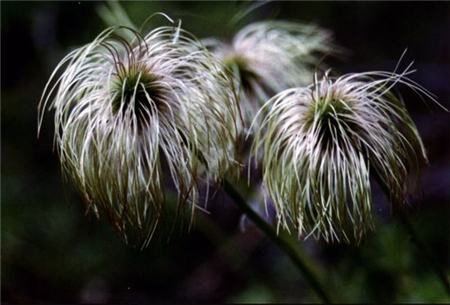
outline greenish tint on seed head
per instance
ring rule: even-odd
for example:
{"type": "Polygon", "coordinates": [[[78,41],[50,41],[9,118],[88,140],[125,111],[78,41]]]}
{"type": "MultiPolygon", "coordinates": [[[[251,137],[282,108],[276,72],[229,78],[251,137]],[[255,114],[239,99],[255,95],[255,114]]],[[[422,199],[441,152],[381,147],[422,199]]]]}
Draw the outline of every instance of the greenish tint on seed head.
{"type": "Polygon", "coordinates": [[[132,112],[137,118],[139,124],[141,124],[149,119],[150,114],[156,109],[160,110],[162,93],[157,84],[159,77],[145,68],[139,67],[131,67],[124,72],[118,73],[113,81],[111,92],[113,97],[111,103],[113,114],[117,115],[120,110],[124,116],[128,108],[132,106],[132,112]]]}
{"type": "Polygon", "coordinates": [[[227,70],[234,74],[240,81],[243,90],[248,93],[252,93],[252,82],[260,80],[260,78],[256,72],[252,70],[250,65],[247,59],[242,56],[235,54],[231,54],[224,59],[223,63],[227,70]]]}

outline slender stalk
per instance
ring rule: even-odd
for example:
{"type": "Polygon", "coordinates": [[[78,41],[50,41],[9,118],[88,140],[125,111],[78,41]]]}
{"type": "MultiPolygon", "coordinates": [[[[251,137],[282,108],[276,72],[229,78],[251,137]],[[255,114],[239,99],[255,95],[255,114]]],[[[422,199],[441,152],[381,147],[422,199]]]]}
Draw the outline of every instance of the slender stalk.
{"type": "MultiPolygon", "coordinates": [[[[314,290],[320,299],[325,303],[332,303],[330,298],[312,270],[307,265],[299,254],[291,244],[285,239],[277,234],[276,231],[249,206],[246,201],[227,179],[223,179],[221,186],[222,188],[233,201],[254,224],[271,240],[285,253],[304,276],[306,280],[314,290]]],[[[194,149],[194,153],[197,157],[205,166],[208,170],[208,164],[202,153],[196,149],[194,149]]]]}
{"type": "Polygon", "coordinates": [[[413,242],[429,263],[434,269],[436,273],[439,277],[446,290],[448,295],[450,295],[450,286],[449,281],[444,271],[435,257],[431,253],[428,247],[423,240],[421,240],[415,229],[408,216],[405,212],[400,209],[397,209],[396,213],[405,229],[411,237],[412,242],[413,242]]]}
{"type": "MultiPolygon", "coordinates": [[[[411,240],[422,254],[425,259],[434,270],[440,279],[443,285],[446,290],[448,295],[450,295],[450,284],[446,274],[442,267],[437,260],[431,253],[428,246],[419,236],[409,218],[406,212],[401,208],[399,203],[394,202],[393,206],[393,210],[394,214],[398,216],[402,225],[410,236],[411,240]]],[[[377,174],[375,174],[374,177],[380,187],[389,199],[390,196],[389,188],[383,182],[377,174]]],[[[376,173],[375,169],[372,171],[376,173]]]]}
{"type": "Polygon", "coordinates": [[[287,255],[303,275],[305,279],[324,303],[332,303],[330,298],[316,276],[303,260],[295,249],[288,241],[281,236],[278,235],[271,225],[270,225],[263,219],[247,204],[245,200],[231,184],[226,179],[222,183],[222,189],[226,192],[253,223],[272,241],[287,255]]]}

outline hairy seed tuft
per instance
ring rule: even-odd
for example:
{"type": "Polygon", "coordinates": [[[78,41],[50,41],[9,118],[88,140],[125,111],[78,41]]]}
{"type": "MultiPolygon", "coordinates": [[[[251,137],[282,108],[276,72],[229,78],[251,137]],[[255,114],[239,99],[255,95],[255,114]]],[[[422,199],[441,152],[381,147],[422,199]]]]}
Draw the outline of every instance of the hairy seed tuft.
{"type": "Polygon", "coordinates": [[[88,210],[107,217],[125,241],[146,247],[156,228],[165,219],[173,219],[190,210],[191,216],[199,206],[199,187],[219,179],[234,166],[235,146],[240,115],[237,93],[233,90],[233,84],[221,65],[201,44],[195,37],[178,27],[158,27],[144,36],[132,30],[122,27],[108,28],[90,43],[73,51],[64,58],[56,68],[45,89],[39,107],[39,127],[46,109],[53,109],[55,121],[55,140],[63,173],[72,181],[85,198],[88,210]],[[165,198],[166,190],[172,184],[178,194],[177,207],[170,207],[165,198]],[[117,34],[118,30],[132,33],[123,37],[117,34]]]}
{"type": "Polygon", "coordinates": [[[264,183],[277,211],[278,225],[288,230],[294,227],[299,237],[315,236],[323,238],[327,241],[359,241],[372,226],[372,202],[370,177],[377,177],[381,183],[389,188],[391,200],[396,204],[404,203],[415,184],[411,185],[408,178],[414,176],[417,183],[421,167],[427,162],[425,150],[417,130],[400,97],[392,94],[392,87],[397,84],[403,84],[417,92],[434,99],[428,92],[406,76],[414,71],[406,69],[403,73],[373,72],[349,74],[334,79],[326,75],[309,86],[285,90],[272,98],[264,105],[259,115],[264,115],[264,108],[269,109],[263,119],[262,128],[257,132],[253,148],[253,157],[262,154],[264,183]]]}

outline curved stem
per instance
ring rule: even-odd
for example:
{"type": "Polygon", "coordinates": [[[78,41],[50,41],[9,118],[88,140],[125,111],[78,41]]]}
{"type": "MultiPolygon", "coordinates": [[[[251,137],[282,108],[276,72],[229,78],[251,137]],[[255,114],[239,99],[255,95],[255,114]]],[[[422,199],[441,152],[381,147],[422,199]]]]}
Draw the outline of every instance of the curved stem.
{"type": "Polygon", "coordinates": [[[400,209],[397,209],[396,213],[399,217],[401,222],[405,229],[411,237],[412,241],[422,253],[426,259],[429,263],[435,270],[446,290],[448,295],[450,295],[450,285],[447,277],[445,273],[436,259],[432,255],[424,241],[421,240],[415,229],[408,216],[405,212],[400,209]]]}
{"type": "MultiPolygon", "coordinates": [[[[400,218],[400,222],[410,236],[412,241],[423,255],[424,257],[433,268],[436,273],[437,274],[446,290],[447,294],[450,295],[450,285],[449,281],[445,272],[437,260],[432,254],[427,245],[418,235],[406,212],[401,209],[399,202],[394,202],[393,207],[394,214],[400,218]]],[[[374,174],[374,177],[378,184],[380,186],[387,198],[390,198],[390,192],[387,186],[379,176],[378,174],[374,174]]],[[[372,171],[376,173],[375,169],[372,171]]]]}
{"type": "Polygon", "coordinates": [[[273,242],[285,253],[304,276],[306,280],[314,290],[321,300],[325,303],[331,303],[330,298],[313,272],[302,259],[299,254],[286,239],[278,235],[271,225],[270,225],[263,219],[247,204],[245,200],[238,192],[228,181],[224,180],[222,183],[222,189],[226,192],[253,223],[273,242]]]}

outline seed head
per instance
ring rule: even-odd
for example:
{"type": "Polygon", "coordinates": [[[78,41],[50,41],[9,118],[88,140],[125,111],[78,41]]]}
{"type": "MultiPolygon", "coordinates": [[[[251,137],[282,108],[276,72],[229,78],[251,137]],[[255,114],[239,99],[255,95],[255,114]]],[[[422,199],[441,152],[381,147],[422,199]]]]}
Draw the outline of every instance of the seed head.
{"type": "Polygon", "coordinates": [[[257,132],[252,154],[262,153],[264,182],[277,209],[278,225],[288,229],[293,225],[299,236],[323,237],[327,241],[358,241],[372,225],[371,209],[372,205],[370,175],[377,175],[382,183],[389,187],[390,197],[394,203],[404,203],[411,188],[407,177],[414,176],[418,178],[419,170],[427,161],[425,150],[417,130],[400,97],[393,94],[391,89],[396,84],[403,84],[429,97],[428,92],[405,76],[413,71],[406,71],[400,74],[385,72],[373,72],[349,74],[336,78],[325,76],[308,87],[285,90],[268,101],[264,107],[270,109],[262,124],[263,129],[257,132]]]}
{"type": "Polygon", "coordinates": [[[239,115],[239,108],[232,84],[222,67],[196,39],[178,27],[159,27],[144,36],[130,29],[126,29],[132,34],[123,38],[116,33],[124,27],[108,28],[90,43],[73,51],[65,57],[52,74],[43,94],[39,107],[39,128],[45,109],[52,108],[55,112],[55,140],[63,173],[73,182],[86,199],[89,208],[99,214],[105,214],[127,242],[134,238],[142,247],[146,246],[162,216],[170,210],[165,203],[165,187],[170,177],[178,193],[178,211],[190,206],[192,214],[198,203],[198,187],[200,183],[218,179],[227,171],[234,159],[234,146],[239,115]]]}
{"type": "Polygon", "coordinates": [[[237,33],[230,44],[223,43],[214,39],[205,40],[205,44],[221,59],[237,81],[240,88],[242,107],[245,113],[246,122],[248,127],[261,106],[273,95],[286,89],[311,83],[313,76],[313,71],[318,67],[319,57],[327,53],[332,53],[333,48],[330,39],[330,33],[314,25],[277,21],[267,21],[250,24],[237,33]]]}

